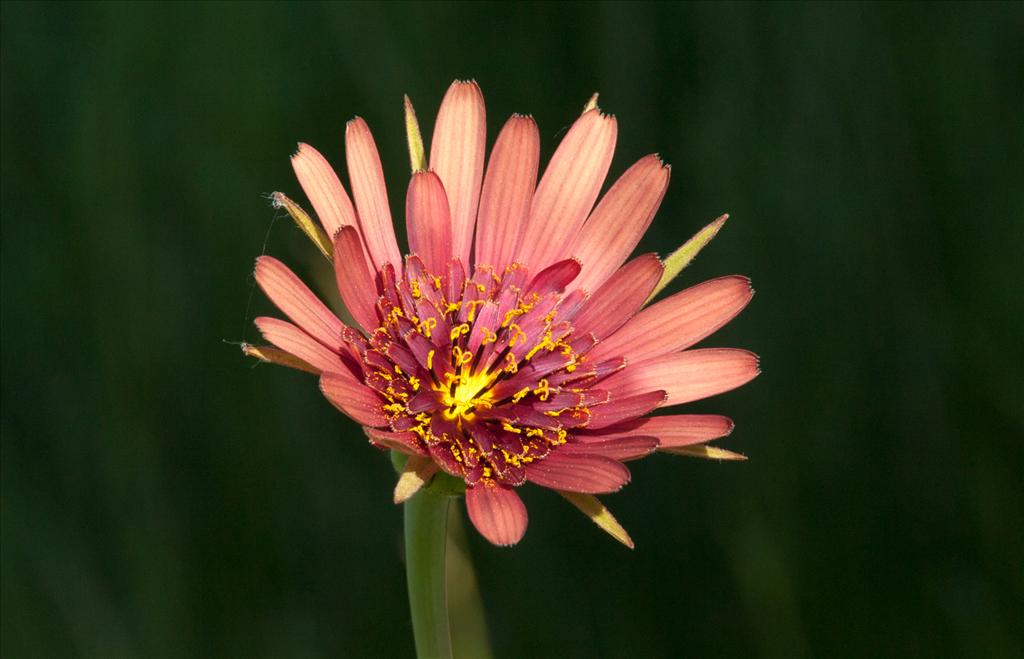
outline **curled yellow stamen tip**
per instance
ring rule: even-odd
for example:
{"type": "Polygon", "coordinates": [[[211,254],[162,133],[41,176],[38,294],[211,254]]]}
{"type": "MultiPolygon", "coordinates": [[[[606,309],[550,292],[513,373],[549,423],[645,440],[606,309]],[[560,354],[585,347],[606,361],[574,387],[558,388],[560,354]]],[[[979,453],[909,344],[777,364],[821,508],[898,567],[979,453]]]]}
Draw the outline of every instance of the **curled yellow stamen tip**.
{"type": "Polygon", "coordinates": [[[466,334],[470,331],[470,327],[468,323],[463,323],[456,326],[450,331],[450,340],[454,341],[460,336],[466,334]]]}
{"type": "Polygon", "coordinates": [[[404,100],[405,122],[409,152],[410,160],[410,165],[412,173],[420,172],[426,170],[426,163],[424,145],[415,111],[408,95],[404,95],[404,100]]]}

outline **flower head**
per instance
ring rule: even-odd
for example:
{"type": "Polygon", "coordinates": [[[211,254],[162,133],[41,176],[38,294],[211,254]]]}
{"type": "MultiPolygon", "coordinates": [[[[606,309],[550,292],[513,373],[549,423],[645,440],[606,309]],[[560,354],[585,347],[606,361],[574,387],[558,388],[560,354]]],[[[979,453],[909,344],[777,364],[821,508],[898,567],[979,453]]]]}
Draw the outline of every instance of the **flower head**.
{"type": "Polygon", "coordinates": [[[736,276],[717,278],[645,306],[720,229],[723,215],[663,262],[653,253],[628,259],[652,220],[669,184],[669,169],[655,154],[640,159],[597,201],[612,159],[618,128],[614,117],[601,112],[594,97],[566,134],[538,182],[540,134],[532,117],[513,115],[501,130],[485,167],[485,107],[479,87],[473,82],[454,82],[443,101],[434,130],[428,165],[412,105],[405,101],[412,170],[405,207],[409,254],[403,257],[397,243],[377,149],[366,123],[357,117],[346,126],[346,157],[354,204],[326,159],[310,146],[301,144],[291,163],[323,229],[285,195],[274,196],[333,262],[339,293],[355,324],[345,325],[281,262],[268,256],[258,258],[254,277],[265,293],[292,322],[260,317],[254,322],[271,346],[244,346],[247,354],[318,374],[325,398],[363,427],[372,444],[409,455],[394,495],[401,502],[440,471],[465,482],[468,516],[483,536],[496,545],[516,544],[526,530],[527,512],[515,489],[529,482],[556,490],[621,541],[632,546],[628,536],[593,494],[615,492],[630,480],[625,462],[658,450],[716,457],[741,457],[702,444],[732,431],[732,421],[716,415],[645,416],[655,410],[700,399],[738,387],[758,375],[757,357],[736,349],[688,349],[733,318],[753,296],[748,279],[736,276]]]}

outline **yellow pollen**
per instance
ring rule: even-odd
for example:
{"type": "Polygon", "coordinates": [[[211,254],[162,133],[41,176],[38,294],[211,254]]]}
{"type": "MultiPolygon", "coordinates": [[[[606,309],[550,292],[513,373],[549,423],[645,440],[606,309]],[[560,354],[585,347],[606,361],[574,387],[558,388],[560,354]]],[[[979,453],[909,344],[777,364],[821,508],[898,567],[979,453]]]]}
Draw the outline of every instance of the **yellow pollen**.
{"type": "Polygon", "coordinates": [[[476,300],[468,301],[467,303],[469,306],[468,321],[472,322],[474,320],[476,311],[478,307],[486,301],[481,299],[482,300],[476,300]]]}
{"type": "Polygon", "coordinates": [[[433,358],[435,353],[435,349],[434,351],[433,349],[428,352],[427,359],[427,369],[429,370],[433,368],[432,365],[433,358]]]}
{"type": "Polygon", "coordinates": [[[422,293],[420,287],[419,280],[413,279],[410,284],[411,293],[412,297],[417,299],[421,297],[422,293]]]}
{"type": "MultiPolygon", "coordinates": [[[[444,413],[448,419],[467,418],[472,418],[475,408],[488,408],[492,407],[492,401],[489,393],[481,393],[491,384],[491,377],[486,374],[470,376],[445,373],[444,383],[433,388],[441,395],[442,401],[446,408],[444,413]]],[[[471,353],[462,352],[463,357],[457,357],[456,360],[463,359],[467,356],[471,358],[471,353]]]]}
{"type": "Polygon", "coordinates": [[[452,328],[450,335],[450,340],[454,341],[460,336],[466,334],[470,331],[470,327],[468,323],[464,323],[452,328]]]}
{"type": "Polygon", "coordinates": [[[473,354],[467,350],[463,350],[458,346],[453,346],[452,350],[454,358],[454,366],[464,366],[473,360],[473,354]]]}
{"type": "Polygon", "coordinates": [[[546,401],[550,394],[549,383],[547,379],[541,379],[538,383],[538,387],[534,390],[534,394],[538,395],[541,401],[546,401]]]}
{"type": "Polygon", "coordinates": [[[526,336],[519,325],[515,323],[511,323],[510,328],[513,334],[508,343],[509,346],[515,346],[518,339],[521,337],[525,343],[526,336]]]}

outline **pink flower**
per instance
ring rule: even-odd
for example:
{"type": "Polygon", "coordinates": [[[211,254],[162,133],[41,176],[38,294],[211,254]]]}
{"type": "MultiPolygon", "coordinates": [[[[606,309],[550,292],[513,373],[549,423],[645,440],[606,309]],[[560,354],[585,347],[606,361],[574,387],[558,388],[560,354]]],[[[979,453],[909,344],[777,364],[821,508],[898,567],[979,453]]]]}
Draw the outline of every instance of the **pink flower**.
{"type": "Polygon", "coordinates": [[[465,482],[468,515],[481,534],[495,545],[514,545],[526,532],[527,512],[515,489],[529,482],[558,491],[623,543],[633,546],[629,537],[593,494],[616,492],[631,479],[625,463],[657,450],[715,457],[743,457],[702,444],[728,434],[734,425],[725,416],[681,414],[649,417],[649,413],[728,391],[753,379],[759,373],[757,356],[739,349],[689,349],[733,318],[752,298],[749,279],[735,275],[708,281],[644,307],[724,224],[723,215],[663,263],[654,253],[629,258],[659,207],[669,182],[669,168],[654,154],[640,159],[597,201],[615,150],[617,120],[596,108],[596,95],[566,134],[538,182],[540,133],[532,117],[513,115],[500,132],[485,167],[485,105],[476,82],[453,82],[438,113],[427,169],[414,112],[406,105],[413,172],[405,200],[409,254],[403,258],[396,239],[378,152],[366,122],[356,117],[346,127],[346,157],[354,204],[330,164],[313,148],[302,143],[291,162],[322,226],[322,232],[296,204],[279,192],[275,197],[333,261],[338,289],[355,325],[345,325],[281,261],[266,255],[257,260],[254,278],[290,322],[261,316],[254,322],[271,346],[244,346],[247,354],[318,374],[325,398],[363,427],[372,444],[409,455],[394,496],[404,501],[439,470],[465,482]]]}

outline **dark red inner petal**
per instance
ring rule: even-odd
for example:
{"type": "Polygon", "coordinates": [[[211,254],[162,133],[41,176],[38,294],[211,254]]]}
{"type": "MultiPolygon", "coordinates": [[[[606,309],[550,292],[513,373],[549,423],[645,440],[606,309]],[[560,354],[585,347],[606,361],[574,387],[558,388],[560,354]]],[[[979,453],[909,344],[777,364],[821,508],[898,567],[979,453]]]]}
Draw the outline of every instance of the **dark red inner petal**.
{"type": "Polygon", "coordinates": [[[401,278],[389,264],[379,274],[381,295],[375,307],[381,325],[368,338],[351,334],[343,337],[361,359],[365,383],[380,395],[392,430],[414,443],[414,449],[430,455],[443,470],[472,484],[486,479],[517,486],[526,480],[527,466],[543,460],[557,447],[576,442],[570,430],[587,425],[599,405],[602,417],[628,415],[628,410],[612,411],[617,403],[594,385],[621,367],[617,360],[591,365],[584,354],[597,343],[592,334],[574,335],[571,322],[584,296],[576,290],[564,296],[562,292],[579,270],[577,262],[562,262],[533,278],[521,264],[513,264],[500,276],[487,266],[478,266],[470,278],[459,260],[453,258],[440,276],[429,272],[417,256],[409,256],[401,278]]]}

